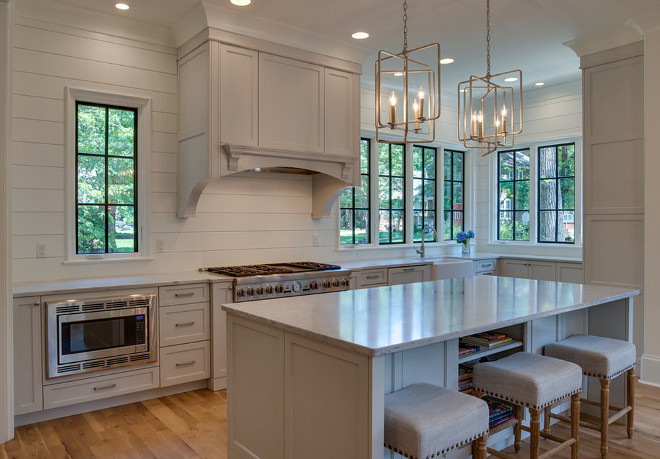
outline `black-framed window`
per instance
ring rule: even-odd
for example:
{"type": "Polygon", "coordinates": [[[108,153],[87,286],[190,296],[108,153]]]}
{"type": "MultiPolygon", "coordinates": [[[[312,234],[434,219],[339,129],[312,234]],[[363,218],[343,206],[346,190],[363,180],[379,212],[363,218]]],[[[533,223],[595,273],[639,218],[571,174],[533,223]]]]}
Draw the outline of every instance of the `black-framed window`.
{"type": "Polygon", "coordinates": [[[529,148],[498,152],[498,240],[528,241],[530,237],[530,205],[529,201],[530,185],[530,155],[529,148]]]}
{"type": "Polygon", "coordinates": [[[575,243],[575,143],[570,143],[556,145],[540,146],[538,151],[538,243],[575,243]]]}
{"type": "Polygon", "coordinates": [[[371,139],[362,138],[360,144],[360,161],[361,183],[361,187],[355,187],[345,190],[340,197],[340,244],[370,244],[370,157],[371,139]]]}
{"type": "Polygon", "coordinates": [[[464,218],[465,214],[464,197],[464,153],[459,151],[444,149],[444,189],[443,220],[443,240],[454,240],[457,233],[464,230],[464,218]]]}
{"type": "MultiPolygon", "coordinates": [[[[413,242],[421,242],[422,238],[421,233],[424,227],[430,226],[437,229],[436,218],[436,197],[437,193],[436,178],[436,166],[437,148],[422,146],[413,146],[412,152],[413,156],[413,195],[412,199],[413,209],[413,242]]],[[[424,234],[424,240],[429,241],[433,240],[434,236],[430,231],[424,234]]]]}
{"type": "Polygon", "coordinates": [[[401,244],[405,242],[405,230],[406,226],[405,215],[405,148],[404,144],[384,143],[379,143],[378,148],[379,153],[378,164],[379,224],[378,222],[379,244],[401,244]]]}
{"type": "Polygon", "coordinates": [[[76,254],[138,252],[137,192],[137,109],[93,103],[76,102],[76,254]]]}

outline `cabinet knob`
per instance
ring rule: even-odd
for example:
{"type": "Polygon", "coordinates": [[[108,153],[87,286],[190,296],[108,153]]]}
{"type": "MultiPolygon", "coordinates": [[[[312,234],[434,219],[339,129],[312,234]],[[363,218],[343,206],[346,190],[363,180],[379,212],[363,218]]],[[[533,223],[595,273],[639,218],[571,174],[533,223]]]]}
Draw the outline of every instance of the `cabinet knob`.
{"type": "Polygon", "coordinates": [[[40,306],[40,302],[35,302],[34,301],[33,306],[40,306]]]}

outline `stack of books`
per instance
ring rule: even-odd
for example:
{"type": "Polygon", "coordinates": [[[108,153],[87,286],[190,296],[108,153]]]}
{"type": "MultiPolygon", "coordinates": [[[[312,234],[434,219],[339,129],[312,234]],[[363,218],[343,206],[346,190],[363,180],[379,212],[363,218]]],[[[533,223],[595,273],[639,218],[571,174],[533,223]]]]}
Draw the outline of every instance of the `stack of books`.
{"type": "Polygon", "coordinates": [[[473,384],[472,379],[472,365],[459,365],[458,382],[458,390],[465,393],[470,394],[472,391],[473,384]]]}
{"type": "Polygon", "coordinates": [[[511,342],[512,338],[504,334],[496,332],[485,332],[467,336],[460,339],[460,342],[469,345],[479,346],[481,350],[486,350],[490,348],[511,342]]]}
{"type": "Polygon", "coordinates": [[[462,341],[459,341],[459,358],[461,358],[472,354],[480,351],[481,347],[477,345],[469,344],[462,341]]]}
{"type": "Polygon", "coordinates": [[[482,400],[486,401],[489,407],[489,428],[492,428],[509,420],[514,418],[514,406],[508,402],[488,396],[484,396],[482,400]]]}

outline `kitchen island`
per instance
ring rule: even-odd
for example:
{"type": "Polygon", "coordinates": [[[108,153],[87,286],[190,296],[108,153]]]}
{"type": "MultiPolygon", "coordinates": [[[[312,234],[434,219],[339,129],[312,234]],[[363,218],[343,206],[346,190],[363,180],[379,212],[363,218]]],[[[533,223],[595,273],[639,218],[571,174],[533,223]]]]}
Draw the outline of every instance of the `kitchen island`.
{"type": "MultiPolygon", "coordinates": [[[[545,344],[576,334],[592,334],[627,340],[632,340],[632,298],[639,291],[619,288],[489,276],[471,277],[291,298],[222,305],[227,314],[228,375],[228,457],[293,458],[382,458],[390,454],[383,449],[384,394],[418,382],[426,382],[456,389],[458,381],[458,338],[481,331],[500,330],[514,338],[517,344],[507,351],[541,352],[545,344]]],[[[623,387],[613,388],[613,404],[619,403],[617,392],[623,393],[623,387]]]]}

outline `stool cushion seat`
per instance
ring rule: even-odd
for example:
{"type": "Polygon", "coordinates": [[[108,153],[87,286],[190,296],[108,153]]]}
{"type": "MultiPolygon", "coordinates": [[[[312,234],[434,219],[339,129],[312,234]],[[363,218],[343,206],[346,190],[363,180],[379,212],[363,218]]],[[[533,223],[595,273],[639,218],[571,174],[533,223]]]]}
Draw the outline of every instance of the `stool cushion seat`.
{"type": "Polygon", "coordinates": [[[579,366],[569,362],[526,352],[519,352],[496,361],[478,364],[474,366],[473,383],[475,390],[523,406],[539,409],[566,398],[581,391],[582,381],[582,372],[579,366]]]}
{"type": "Polygon", "coordinates": [[[611,379],[634,367],[636,360],[636,349],[634,344],[625,341],[590,335],[576,335],[559,342],[546,345],[544,351],[544,355],[575,363],[581,367],[584,374],[600,378],[611,379]]]}
{"type": "Polygon", "coordinates": [[[453,448],[470,443],[475,439],[488,433],[488,406],[484,401],[468,395],[430,384],[414,384],[398,391],[385,395],[385,428],[384,432],[385,446],[398,453],[411,458],[425,458],[438,457],[453,448]]]}

